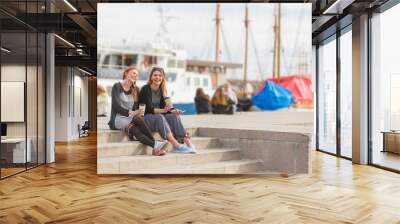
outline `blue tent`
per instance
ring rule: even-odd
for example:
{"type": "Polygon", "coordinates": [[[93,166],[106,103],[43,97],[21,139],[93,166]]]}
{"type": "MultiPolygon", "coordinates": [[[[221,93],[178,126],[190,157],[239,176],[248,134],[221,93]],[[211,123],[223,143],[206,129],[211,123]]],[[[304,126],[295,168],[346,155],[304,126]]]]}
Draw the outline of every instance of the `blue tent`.
{"type": "Polygon", "coordinates": [[[252,98],[253,103],[258,107],[263,110],[276,110],[282,108],[288,107],[294,103],[294,97],[290,91],[276,83],[270,81],[266,81],[264,88],[257,94],[254,96],[252,98]]]}

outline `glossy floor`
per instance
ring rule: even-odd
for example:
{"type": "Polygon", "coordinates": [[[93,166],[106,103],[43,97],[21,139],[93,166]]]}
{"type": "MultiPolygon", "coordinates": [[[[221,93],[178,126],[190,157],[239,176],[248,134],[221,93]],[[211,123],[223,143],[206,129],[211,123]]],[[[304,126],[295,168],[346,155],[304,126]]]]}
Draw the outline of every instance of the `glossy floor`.
{"type": "Polygon", "coordinates": [[[400,171],[400,154],[397,154],[389,152],[385,152],[375,151],[373,155],[373,163],[381,166],[386,167],[400,171]]]}
{"type": "Polygon", "coordinates": [[[96,138],[91,137],[67,144],[57,144],[55,164],[43,166],[0,181],[0,223],[185,223],[386,223],[400,223],[400,175],[369,166],[353,165],[350,161],[334,157],[323,153],[315,152],[313,160],[313,174],[309,176],[302,175],[289,177],[275,176],[178,176],[113,176],[96,174],[96,138]]]}

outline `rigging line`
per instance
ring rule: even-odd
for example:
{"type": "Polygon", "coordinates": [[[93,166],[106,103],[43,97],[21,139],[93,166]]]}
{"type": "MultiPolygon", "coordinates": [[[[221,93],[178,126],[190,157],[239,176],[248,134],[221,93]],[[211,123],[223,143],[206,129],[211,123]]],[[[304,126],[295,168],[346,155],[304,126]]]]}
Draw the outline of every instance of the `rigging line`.
{"type": "MultiPolygon", "coordinates": [[[[281,54],[281,62],[282,60],[281,69],[283,65],[284,70],[285,68],[285,73],[282,74],[291,74],[289,72],[290,67],[288,67],[287,56],[289,54],[286,54],[284,42],[282,40],[283,38],[281,37],[281,50],[280,48],[281,54]]],[[[282,19],[283,16],[281,17],[281,30],[282,32],[282,27],[284,23],[282,21],[285,21],[283,20],[282,19]]],[[[284,10],[282,8],[282,14],[280,15],[285,15],[283,13],[284,10]]]]}
{"type": "Polygon", "coordinates": [[[287,59],[287,55],[284,47],[282,43],[281,45],[281,68],[283,67],[285,69],[285,73],[280,73],[283,74],[290,74],[288,73],[290,68],[288,66],[287,59]]]}
{"type": "Polygon", "coordinates": [[[287,57],[288,53],[287,55],[286,52],[283,46],[284,45],[280,45],[282,46],[281,53],[281,69],[283,65],[284,70],[285,68],[285,73],[281,73],[284,74],[291,74],[288,72],[292,72],[289,70],[292,68],[288,67],[287,57]]]}
{"type": "Polygon", "coordinates": [[[202,48],[201,59],[208,59],[206,60],[210,59],[207,57],[209,56],[208,53],[210,50],[210,46],[213,44],[211,44],[213,40],[212,40],[214,36],[214,28],[211,32],[211,35],[213,36],[209,36],[205,39],[204,46],[202,48]]]}
{"type": "Polygon", "coordinates": [[[209,60],[212,58],[212,50],[214,46],[215,38],[215,26],[212,32],[211,31],[212,37],[211,35],[211,40],[210,44],[207,45],[207,52],[206,59],[209,60]]]}
{"type": "Polygon", "coordinates": [[[213,30],[209,33],[211,33],[211,36],[208,36],[207,40],[209,41],[205,41],[205,44],[203,49],[202,58],[203,59],[209,60],[210,58],[211,51],[210,53],[213,44],[214,38],[214,34],[215,26],[213,26],[213,30]]]}
{"type": "Polygon", "coordinates": [[[253,50],[254,48],[254,53],[256,57],[256,59],[258,71],[261,77],[262,72],[260,59],[259,56],[257,49],[257,46],[254,36],[251,26],[249,24],[248,28],[250,33],[250,37],[252,42],[253,50]]]}
{"type": "Polygon", "coordinates": [[[227,57],[229,61],[232,61],[232,56],[231,58],[230,50],[228,46],[229,46],[227,42],[225,33],[221,22],[220,26],[221,30],[221,34],[224,44],[224,45],[226,52],[227,57]]]}
{"type": "Polygon", "coordinates": [[[291,68],[289,66],[288,68],[287,57],[284,57],[284,55],[285,51],[282,51],[282,64],[284,67],[285,71],[286,72],[282,74],[291,74],[289,73],[291,68]]]}
{"type": "Polygon", "coordinates": [[[304,18],[305,14],[305,10],[304,9],[303,13],[300,13],[298,23],[297,29],[295,35],[296,33],[296,36],[293,50],[291,60],[292,58],[291,64],[291,68],[294,68],[294,64],[295,60],[294,60],[297,48],[298,48],[299,38],[298,38],[300,30],[300,27],[302,27],[302,22],[304,18]]]}
{"type": "MultiPolygon", "coordinates": [[[[210,34],[212,34],[206,39],[209,40],[205,42],[205,48],[204,46],[205,53],[203,59],[209,60],[211,57],[211,50],[213,47],[214,40],[215,34],[216,24],[214,22],[210,22],[210,23],[207,27],[206,25],[206,30],[211,30],[210,34]]],[[[210,17],[212,18],[212,13],[210,13],[209,16],[210,17]]],[[[212,19],[211,21],[213,21],[212,19]]]]}

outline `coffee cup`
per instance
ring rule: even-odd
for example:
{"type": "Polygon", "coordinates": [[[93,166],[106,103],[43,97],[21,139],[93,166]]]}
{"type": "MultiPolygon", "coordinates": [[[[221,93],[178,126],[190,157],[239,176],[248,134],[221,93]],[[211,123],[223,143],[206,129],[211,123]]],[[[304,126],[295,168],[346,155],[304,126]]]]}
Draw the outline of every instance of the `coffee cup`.
{"type": "Polygon", "coordinates": [[[146,105],[147,104],[139,104],[139,110],[141,111],[141,115],[144,116],[146,105]]]}
{"type": "Polygon", "coordinates": [[[169,97],[165,97],[164,99],[166,104],[169,105],[173,106],[172,105],[171,98],[169,97]]]}

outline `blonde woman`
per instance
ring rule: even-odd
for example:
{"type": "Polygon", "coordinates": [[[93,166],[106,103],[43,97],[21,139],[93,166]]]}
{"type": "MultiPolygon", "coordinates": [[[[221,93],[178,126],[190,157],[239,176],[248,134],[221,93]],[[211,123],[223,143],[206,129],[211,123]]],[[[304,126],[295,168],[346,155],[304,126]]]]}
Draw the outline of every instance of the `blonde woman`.
{"type": "Polygon", "coordinates": [[[110,106],[109,97],[104,86],[100,84],[98,84],[97,87],[97,116],[102,117],[106,117],[109,113],[110,106]]]}
{"type": "Polygon", "coordinates": [[[176,152],[181,153],[195,153],[196,151],[194,145],[190,142],[190,138],[183,126],[181,119],[179,115],[183,112],[172,107],[171,99],[167,96],[165,74],[164,69],[155,66],[150,72],[149,75],[148,83],[141,88],[139,99],[139,104],[146,104],[144,120],[152,131],[158,132],[163,139],[167,139],[173,146],[176,152]]]}
{"type": "Polygon", "coordinates": [[[220,87],[218,88],[217,88],[213,96],[211,101],[212,111],[213,114],[233,114],[233,107],[234,103],[229,97],[225,95],[222,88],[220,87]]]}

